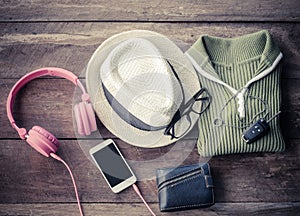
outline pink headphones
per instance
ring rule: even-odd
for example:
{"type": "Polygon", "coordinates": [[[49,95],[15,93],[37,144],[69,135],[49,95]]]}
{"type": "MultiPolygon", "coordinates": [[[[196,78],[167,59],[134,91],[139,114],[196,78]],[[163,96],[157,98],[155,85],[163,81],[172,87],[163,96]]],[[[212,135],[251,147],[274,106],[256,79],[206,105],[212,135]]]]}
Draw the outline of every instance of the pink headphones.
{"type": "Polygon", "coordinates": [[[69,80],[81,89],[83,93],[82,96],[82,102],[74,106],[74,112],[76,120],[78,132],[81,135],[90,135],[93,131],[97,130],[96,122],[95,117],[92,106],[89,100],[89,96],[77,76],[75,76],[72,72],[59,68],[50,67],[48,68],[42,68],[31,72],[22,77],[13,87],[10,92],[8,96],[7,103],[7,115],[10,122],[13,128],[16,129],[21,139],[26,139],[27,143],[44,156],[49,157],[51,153],[56,153],[59,146],[59,142],[56,137],[46,130],[39,126],[34,126],[27,134],[27,130],[24,128],[19,128],[16,124],[12,114],[13,105],[15,97],[19,90],[26,84],[32,80],[45,75],[61,77],[69,80]]]}
{"type": "Polygon", "coordinates": [[[79,79],[72,72],[59,68],[50,67],[48,68],[42,68],[31,72],[25,75],[14,85],[9,94],[7,100],[7,115],[10,122],[13,128],[16,129],[21,139],[26,139],[26,142],[36,150],[43,155],[47,157],[51,156],[55,159],[63,163],[67,168],[70,174],[74,187],[77,201],[80,213],[83,216],[82,207],[81,207],[76,185],[75,180],[70,168],[64,160],[55,154],[59,146],[59,142],[57,138],[52,134],[46,130],[39,126],[35,126],[27,132],[26,128],[21,128],[17,126],[13,117],[12,113],[15,97],[20,89],[26,84],[32,80],[46,75],[53,76],[61,77],[69,80],[81,89],[83,93],[81,99],[82,97],[82,102],[74,106],[74,112],[77,125],[78,133],[85,136],[90,135],[93,131],[97,130],[96,122],[95,117],[92,106],[90,102],[90,98],[79,79]]]}

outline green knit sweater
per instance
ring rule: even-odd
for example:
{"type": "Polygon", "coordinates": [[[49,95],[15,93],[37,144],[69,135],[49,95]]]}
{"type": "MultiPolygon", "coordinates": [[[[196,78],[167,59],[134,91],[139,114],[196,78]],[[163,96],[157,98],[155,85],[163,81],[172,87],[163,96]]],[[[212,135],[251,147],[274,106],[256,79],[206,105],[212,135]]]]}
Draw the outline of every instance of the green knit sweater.
{"type": "Polygon", "coordinates": [[[242,138],[243,131],[260,118],[264,118],[267,120],[278,113],[280,109],[281,101],[280,78],[281,66],[279,62],[282,56],[279,49],[274,43],[270,35],[266,30],[255,33],[231,39],[222,38],[205,35],[201,36],[193,46],[188,50],[186,54],[189,58],[198,72],[201,84],[208,89],[212,97],[210,108],[199,118],[199,135],[197,144],[199,153],[204,157],[227,154],[251,152],[276,152],[285,150],[285,145],[281,133],[279,125],[279,118],[274,118],[270,123],[270,133],[251,144],[247,144],[242,138]]]}

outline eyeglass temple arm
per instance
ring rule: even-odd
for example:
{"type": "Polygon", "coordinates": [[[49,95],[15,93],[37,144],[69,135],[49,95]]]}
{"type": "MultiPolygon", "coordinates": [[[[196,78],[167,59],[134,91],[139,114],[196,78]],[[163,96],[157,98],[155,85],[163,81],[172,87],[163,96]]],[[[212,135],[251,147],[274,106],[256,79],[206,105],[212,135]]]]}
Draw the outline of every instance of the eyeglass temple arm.
{"type": "Polygon", "coordinates": [[[173,126],[174,128],[175,123],[181,118],[180,112],[180,108],[179,110],[177,110],[173,117],[171,121],[166,128],[164,132],[164,135],[170,135],[172,140],[174,138],[175,138],[174,134],[171,134],[170,132],[172,128],[173,128],[173,131],[174,129],[173,126]]]}

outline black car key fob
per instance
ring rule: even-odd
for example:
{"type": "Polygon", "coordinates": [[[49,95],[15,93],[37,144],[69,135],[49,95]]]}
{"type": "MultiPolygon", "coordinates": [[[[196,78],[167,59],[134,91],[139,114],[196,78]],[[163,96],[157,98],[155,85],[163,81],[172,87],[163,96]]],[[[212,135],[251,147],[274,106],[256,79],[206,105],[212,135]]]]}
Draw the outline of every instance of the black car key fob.
{"type": "Polygon", "coordinates": [[[250,144],[267,134],[270,129],[269,123],[264,119],[262,118],[257,121],[257,122],[250,126],[247,130],[243,132],[242,139],[248,144],[250,144]]]}

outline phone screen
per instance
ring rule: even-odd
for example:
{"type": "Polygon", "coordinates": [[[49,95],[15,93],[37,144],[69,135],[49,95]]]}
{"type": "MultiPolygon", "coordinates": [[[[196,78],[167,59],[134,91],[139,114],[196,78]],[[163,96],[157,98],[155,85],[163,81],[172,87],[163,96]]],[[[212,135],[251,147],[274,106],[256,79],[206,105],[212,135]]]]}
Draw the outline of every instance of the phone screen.
{"type": "Polygon", "coordinates": [[[112,143],[97,151],[92,154],[97,163],[105,176],[111,187],[113,187],[119,184],[125,180],[133,176],[129,168],[121,156],[113,143],[112,143]]]}

